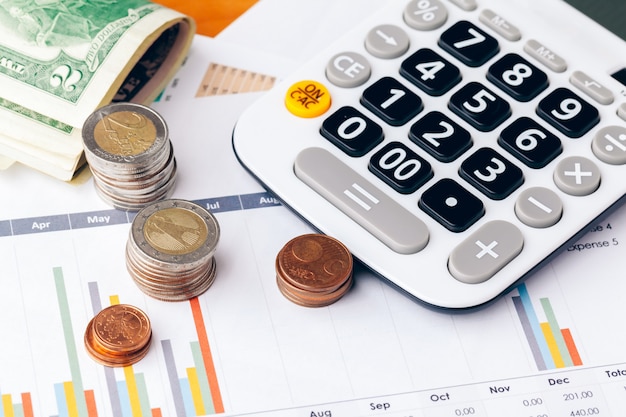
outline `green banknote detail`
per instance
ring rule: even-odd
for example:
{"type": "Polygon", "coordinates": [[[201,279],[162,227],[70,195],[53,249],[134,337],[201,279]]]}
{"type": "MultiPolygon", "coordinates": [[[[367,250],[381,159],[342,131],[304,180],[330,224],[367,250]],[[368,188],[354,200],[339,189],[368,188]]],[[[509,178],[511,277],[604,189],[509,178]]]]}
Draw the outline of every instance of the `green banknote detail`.
{"type": "Polygon", "coordinates": [[[24,42],[28,46],[18,49],[8,46],[0,37],[0,73],[24,84],[68,102],[77,103],[95,75],[124,34],[137,22],[162,7],[144,0],[1,0],[0,5],[0,31],[24,42]]]}
{"type": "Polygon", "coordinates": [[[61,133],[70,135],[74,129],[73,127],[69,125],[31,110],[5,99],[0,97],[0,107],[1,107],[14,113],[28,118],[40,124],[42,124],[61,133]]]}

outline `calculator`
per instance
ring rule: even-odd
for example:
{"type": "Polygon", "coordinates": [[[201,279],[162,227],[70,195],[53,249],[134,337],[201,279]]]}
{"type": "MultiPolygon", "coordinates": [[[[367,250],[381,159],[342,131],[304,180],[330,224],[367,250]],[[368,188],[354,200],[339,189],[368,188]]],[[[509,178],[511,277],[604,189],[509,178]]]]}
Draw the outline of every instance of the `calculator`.
{"type": "MultiPolygon", "coordinates": [[[[371,18],[363,21],[268,92],[243,113],[233,129],[233,146],[240,163],[282,202],[318,230],[342,241],[359,261],[395,287],[427,305],[448,311],[470,311],[490,304],[562,252],[577,250],[576,242],[599,220],[616,210],[626,199],[626,40],[569,3],[559,0],[391,0],[371,18]]],[[[623,3],[585,2],[620,21],[623,3]]]]}

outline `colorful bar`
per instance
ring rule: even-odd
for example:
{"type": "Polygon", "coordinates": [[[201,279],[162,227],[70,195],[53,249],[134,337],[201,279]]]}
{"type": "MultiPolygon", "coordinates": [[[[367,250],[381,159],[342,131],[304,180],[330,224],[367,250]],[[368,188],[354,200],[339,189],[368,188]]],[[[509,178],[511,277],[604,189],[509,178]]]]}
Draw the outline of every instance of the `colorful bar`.
{"type": "Polygon", "coordinates": [[[194,416],[198,416],[207,414],[205,410],[204,404],[200,388],[200,383],[198,377],[198,373],[196,368],[187,368],[187,374],[190,390],[191,396],[193,403],[195,412],[194,416]]]}
{"type": "Polygon", "coordinates": [[[24,417],[34,417],[34,413],[33,408],[31,394],[29,393],[22,393],[21,395],[22,405],[24,413],[24,417]]]}
{"type": "Polygon", "coordinates": [[[75,393],[75,389],[74,385],[72,381],[68,381],[63,383],[65,396],[67,404],[68,414],[69,417],[79,417],[77,398],[75,393]]]}
{"type": "Polygon", "coordinates": [[[206,330],[199,301],[197,297],[190,299],[190,303],[199,343],[201,354],[204,364],[204,370],[208,380],[215,413],[223,413],[224,409],[216,373],[206,330]]]}
{"type": "Polygon", "coordinates": [[[183,403],[184,403],[185,413],[184,415],[189,417],[196,416],[194,404],[189,380],[185,378],[179,380],[181,388],[183,403]]]}
{"type": "Polygon", "coordinates": [[[83,386],[78,359],[77,351],[70,313],[69,305],[62,269],[59,267],[54,267],[53,272],[55,281],[57,296],[61,317],[67,353],[70,367],[71,379],[71,392],[66,390],[68,406],[67,409],[68,417],[85,417],[89,416],[83,386]]]}
{"type": "Polygon", "coordinates": [[[565,368],[565,363],[563,359],[557,343],[549,323],[543,322],[541,325],[543,336],[548,346],[551,355],[554,361],[554,366],[557,368],[565,368]]]}
{"type": "Polygon", "coordinates": [[[92,390],[85,390],[84,395],[85,393],[85,398],[87,406],[88,414],[89,417],[97,417],[98,415],[96,404],[94,391],[92,390]]]}
{"type": "Polygon", "coordinates": [[[122,417],[133,417],[132,414],[131,403],[126,382],[127,381],[117,381],[118,389],[118,393],[120,401],[122,412],[122,417]]]}
{"type": "Polygon", "coordinates": [[[548,298],[541,298],[540,301],[544,310],[549,325],[552,331],[552,333],[563,361],[564,367],[569,367],[573,366],[573,363],[566,345],[565,341],[562,336],[561,330],[551,304],[548,298]]]}
{"type": "Polygon", "coordinates": [[[538,368],[538,370],[542,371],[547,369],[539,344],[531,325],[530,320],[519,296],[512,297],[515,307],[530,348],[538,368]]]}
{"type": "Polygon", "coordinates": [[[518,287],[519,297],[511,297],[518,316],[539,370],[570,367],[582,365],[582,360],[577,349],[570,330],[560,328],[555,312],[548,298],[543,298],[539,300],[546,318],[546,322],[539,322],[528,292],[526,286],[523,284],[518,287]]]}
{"type": "MultiPolygon", "coordinates": [[[[215,410],[210,390],[209,382],[206,373],[202,372],[197,372],[200,393],[206,414],[214,414],[215,410]]],[[[198,342],[191,342],[190,345],[194,360],[195,367],[198,371],[206,368],[202,357],[200,346],[198,342]]]]}
{"type": "Polygon", "coordinates": [[[33,410],[31,398],[29,392],[21,394],[22,403],[13,403],[12,396],[11,394],[4,394],[0,395],[0,417],[33,417],[33,410]]]}
{"type": "Polygon", "coordinates": [[[132,417],[142,417],[141,408],[141,403],[135,374],[134,374],[132,366],[125,366],[123,369],[126,382],[126,386],[128,391],[128,396],[130,403],[130,408],[132,417]]]}
{"type": "Polygon", "coordinates": [[[574,342],[573,337],[569,328],[566,328],[561,331],[571,358],[574,366],[581,366],[583,365],[581,357],[576,346],[574,342]]]}
{"type": "Polygon", "coordinates": [[[14,411],[13,407],[12,398],[10,394],[5,394],[1,396],[2,402],[2,408],[3,416],[6,417],[14,417],[14,411]]]}
{"type": "Polygon", "coordinates": [[[170,388],[172,392],[175,412],[177,417],[187,417],[183,396],[176,369],[176,365],[172,349],[170,340],[162,340],[161,342],[170,388]]]}
{"type": "Polygon", "coordinates": [[[554,369],[555,365],[546,341],[543,336],[543,332],[529,294],[524,283],[518,287],[519,296],[531,326],[533,333],[538,345],[545,365],[545,369],[554,369]]]}
{"type": "Polygon", "coordinates": [[[65,397],[64,387],[62,383],[56,383],[54,386],[57,403],[58,411],[58,417],[69,417],[68,413],[67,404],[65,397]]]}
{"type": "Polygon", "coordinates": [[[135,375],[135,376],[138,393],[140,406],[142,412],[141,415],[143,417],[151,417],[152,414],[147,390],[147,387],[144,374],[143,373],[139,373],[135,375]]]}

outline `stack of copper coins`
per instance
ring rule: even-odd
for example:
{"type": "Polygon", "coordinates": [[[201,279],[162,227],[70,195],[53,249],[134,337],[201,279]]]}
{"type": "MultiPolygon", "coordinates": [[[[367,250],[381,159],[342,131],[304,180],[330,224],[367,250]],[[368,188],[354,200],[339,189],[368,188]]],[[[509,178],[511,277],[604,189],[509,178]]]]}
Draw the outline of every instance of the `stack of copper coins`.
{"type": "Polygon", "coordinates": [[[352,255],[344,245],[336,239],[320,234],[305,234],[297,237],[285,244],[278,254],[276,260],[276,273],[278,288],[285,297],[296,304],[308,307],[320,307],[330,305],[345,295],[352,285],[353,279],[353,262],[352,255]]]}
{"type": "Polygon", "coordinates": [[[150,204],[139,211],[133,221],[126,249],[126,266],[131,276],[140,289],[149,296],[165,301],[183,301],[200,295],[212,285],[216,275],[216,263],[213,256],[220,236],[219,224],[213,214],[198,204],[183,200],[172,199],[150,204]]]}
{"type": "Polygon", "coordinates": [[[93,174],[96,191],[107,202],[118,209],[136,211],[152,202],[168,198],[173,191],[176,177],[176,162],[166,123],[160,115],[150,108],[142,105],[129,103],[114,103],[97,110],[89,116],[83,127],[82,134],[86,159],[93,174]]]}
{"type": "Polygon", "coordinates": [[[100,364],[111,367],[120,367],[132,365],[142,359],[149,351],[152,335],[151,324],[146,314],[138,308],[124,304],[117,304],[103,309],[89,322],[84,335],[84,344],[89,355],[100,364]]]}

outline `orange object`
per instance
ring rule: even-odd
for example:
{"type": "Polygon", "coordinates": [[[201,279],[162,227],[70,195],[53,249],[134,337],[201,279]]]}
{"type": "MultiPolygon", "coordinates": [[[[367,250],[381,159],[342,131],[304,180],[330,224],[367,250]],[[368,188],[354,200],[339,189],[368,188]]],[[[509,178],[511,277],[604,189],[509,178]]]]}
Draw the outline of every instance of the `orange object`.
{"type": "Polygon", "coordinates": [[[194,18],[197,25],[197,33],[203,35],[212,37],[215,36],[246,11],[259,0],[207,0],[203,1],[193,0],[156,0],[154,2],[178,11],[194,18]]]}

